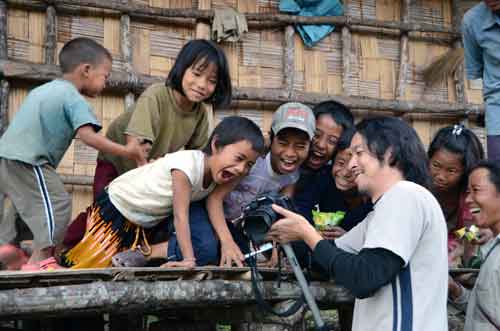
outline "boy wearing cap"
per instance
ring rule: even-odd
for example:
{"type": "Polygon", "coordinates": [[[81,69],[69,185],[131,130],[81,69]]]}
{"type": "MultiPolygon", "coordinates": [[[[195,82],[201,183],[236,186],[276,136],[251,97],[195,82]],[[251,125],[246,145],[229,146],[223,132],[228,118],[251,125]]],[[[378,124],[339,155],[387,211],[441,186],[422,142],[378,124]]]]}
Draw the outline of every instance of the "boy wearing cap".
{"type": "Polygon", "coordinates": [[[294,185],[299,178],[299,168],[307,158],[311,142],[315,132],[315,118],[311,109],[306,105],[299,103],[286,103],[279,107],[273,116],[270,135],[271,141],[270,150],[265,156],[259,157],[247,176],[242,179],[235,187],[213,192],[207,199],[207,206],[208,216],[213,224],[227,224],[235,242],[229,243],[221,242],[221,253],[220,266],[230,266],[234,263],[241,267],[243,259],[242,251],[247,254],[249,250],[248,243],[239,231],[235,229],[232,222],[241,216],[244,207],[258,196],[273,193],[281,193],[288,196],[293,196],[294,185]],[[228,222],[221,222],[223,218],[228,222]],[[223,200],[223,205],[219,202],[223,200]]]}

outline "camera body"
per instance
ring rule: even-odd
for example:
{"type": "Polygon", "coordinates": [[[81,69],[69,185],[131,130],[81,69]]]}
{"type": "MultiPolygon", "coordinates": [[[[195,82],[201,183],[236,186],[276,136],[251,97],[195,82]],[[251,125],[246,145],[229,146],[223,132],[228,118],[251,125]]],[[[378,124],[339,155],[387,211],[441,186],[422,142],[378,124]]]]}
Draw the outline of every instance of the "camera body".
{"type": "Polygon", "coordinates": [[[244,233],[253,244],[258,246],[265,242],[266,235],[273,223],[280,219],[281,215],[275,212],[272,208],[272,204],[275,204],[292,211],[296,210],[290,198],[282,195],[269,193],[258,197],[247,205],[244,209],[241,225],[244,233]]]}

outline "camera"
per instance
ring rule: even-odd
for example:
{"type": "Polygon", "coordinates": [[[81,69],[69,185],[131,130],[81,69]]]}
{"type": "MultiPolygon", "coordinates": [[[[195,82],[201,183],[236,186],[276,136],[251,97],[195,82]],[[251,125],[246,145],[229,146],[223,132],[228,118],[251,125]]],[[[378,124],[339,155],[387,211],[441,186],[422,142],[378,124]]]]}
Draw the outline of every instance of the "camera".
{"type": "MultiPolygon", "coordinates": [[[[266,236],[272,225],[282,217],[271,208],[273,203],[291,211],[296,212],[294,205],[288,197],[272,193],[259,196],[244,207],[240,225],[244,234],[255,246],[261,246],[261,250],[264,248],[261,245],[267,241],[266,236]]],[[[276,312],[269,304],[265,302],[257,284],[257,265],[254,259],[251,263],[252,286],[258,303],[269,312],[281,317],[290,316],[294,313],[306,302],[311,311],[318,330],[328,330],[320,315],[319,310],[314,298],[309,290],[307,282],[298,262],[292,247],[288,244],[282,244],[281,246],[286,255],[296,277],[303,294],[303,297],[296,302],[292,307],[285,312],[276,312]]]]}
{"type": "Polygon", "coordinates": [[[243,210],[242,222],[241,225],[244,233],[253,244],[258,246],[265,242],[266,235],[273,223],[280,219],[281,215],[275,212],[272,208],[272,204],[275,204],[292,211],[295,211],[294,205],[288,197],[277,194],[267,194],[258,197],[247,205],[243,210]]]}

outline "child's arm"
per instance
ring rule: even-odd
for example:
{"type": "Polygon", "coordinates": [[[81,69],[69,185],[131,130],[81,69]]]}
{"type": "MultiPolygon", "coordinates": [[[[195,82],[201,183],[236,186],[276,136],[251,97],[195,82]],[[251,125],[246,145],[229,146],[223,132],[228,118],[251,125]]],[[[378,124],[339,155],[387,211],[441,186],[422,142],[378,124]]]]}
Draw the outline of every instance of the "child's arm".
{"type": "Polygon", "coordinates": [[[127,136],[127,145],[121,145],[110,140],[104,136],[97,133],[91,125],[84,125],[77,129],[77,133],[84,143],[100,151],[128,158],[136,161],[139,166],[147,163],[145,152],[136,137],[127,136]]]}
{"type": "Polygon", "coordinates": [[[168,267],[196,267],[196,261],[192,244],[189,221],[189,207],[191,200],[191,195],[192,187],[189,179],[185,173],[180,170],[174,169],[171,173],[172,177],[173,201],[173,207],[174,225],[179,246],[183,257],[182,261],[169,262],[165,265],[168,267]]]}
{"type": "Polygon", "coordinates": [[[223,207],[223,198],[236,187],[239,181],[234,181],[234,182],[218,186],[215,189],[207,198],[206,202],[207,210],[211,223],[215,230],[219,238],[221,245],[221,255],[220,266],[226,266],[231,267],[234,261],[238,267],[242,267],[243,265],[244,256],[238,246],[235,242],[228,228],[224,214],[223,207]]]}

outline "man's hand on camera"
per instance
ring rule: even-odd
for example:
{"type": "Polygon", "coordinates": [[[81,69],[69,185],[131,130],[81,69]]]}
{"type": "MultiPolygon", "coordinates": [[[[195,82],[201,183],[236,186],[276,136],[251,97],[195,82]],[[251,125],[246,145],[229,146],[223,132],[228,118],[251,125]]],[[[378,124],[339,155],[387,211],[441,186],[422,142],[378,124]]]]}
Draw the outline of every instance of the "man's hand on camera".
{"type": "Polygon", "coordinates": [[[244,256],[236,243],[233,240],[225,242],[221,241],[221,252],[220,267],[231,267],[234,263],[238,267],[243,267],[244,256]]]}
{"type": "Polygon", "coordinates": [[[268,238],[279,242],[280,243],[285,244],[292,241],[303,240],[312,249],[314,249],[317,243],[324,239],[304,217],[298,214],[281,207],[273,203],[272,207],[276,212],[283,216],[283,218],[274,223],[268,233],[268,238]]]}

